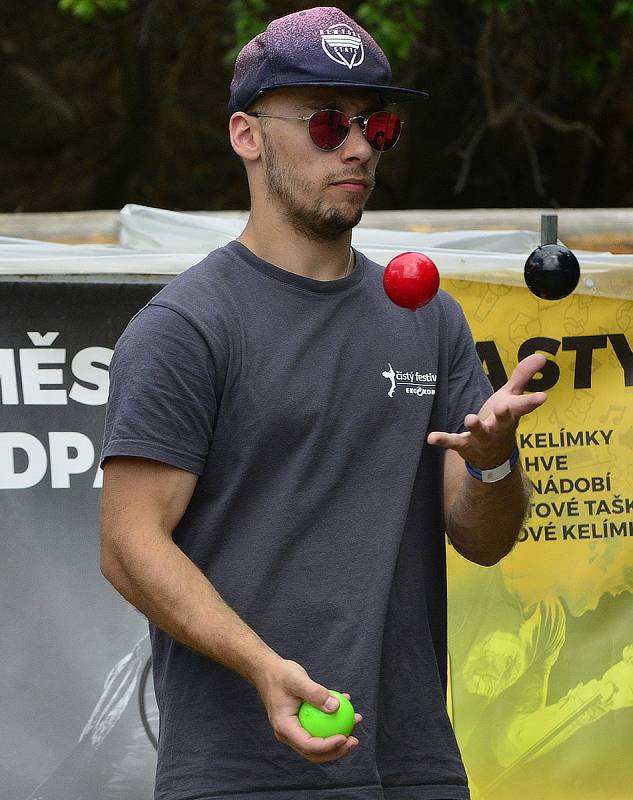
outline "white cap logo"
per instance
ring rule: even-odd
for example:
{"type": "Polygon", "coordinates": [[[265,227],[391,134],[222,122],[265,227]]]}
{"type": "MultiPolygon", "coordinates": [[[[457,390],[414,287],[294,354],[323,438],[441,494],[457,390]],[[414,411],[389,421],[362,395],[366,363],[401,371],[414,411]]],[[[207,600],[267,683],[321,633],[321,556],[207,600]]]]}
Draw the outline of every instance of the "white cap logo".
{"type": "Polygon", "coordinates": [[[336,24],[321,32],[321,39],[324,52],[334,61],[349,68],[360,65],[364,59],[364,50],[362,41],[348,24],[336,24]]]}

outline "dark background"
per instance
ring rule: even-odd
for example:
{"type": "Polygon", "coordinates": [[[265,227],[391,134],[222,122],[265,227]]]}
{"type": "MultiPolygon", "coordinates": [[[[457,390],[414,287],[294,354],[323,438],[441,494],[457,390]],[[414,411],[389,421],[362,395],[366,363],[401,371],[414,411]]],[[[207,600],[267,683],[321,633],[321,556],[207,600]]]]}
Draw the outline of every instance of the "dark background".
{"type": "MultiPolygon", "coordinates": [[[[382,159],[378,183],[367,208],[554,207],[633,206],[633,0],[382,0],[339,3],[339,7],[360,19],[391,56],[395,84],[430,90],[430,101],[401,108],[407,126],[397,149],[382,159]]],[[[248,195],[242,165],[228,144],[226,105],[235,49],[273,18],[314,4],[265,0],[128,0],[124,10],[98,10],[89,20],[59,9],[57,0],[0,0],[0,212],[116,209],[129,202],[175,209],[247,209],[248,195]]],[[[112,0],[71,0],[71,5],[111,4],[112,0]]]]}

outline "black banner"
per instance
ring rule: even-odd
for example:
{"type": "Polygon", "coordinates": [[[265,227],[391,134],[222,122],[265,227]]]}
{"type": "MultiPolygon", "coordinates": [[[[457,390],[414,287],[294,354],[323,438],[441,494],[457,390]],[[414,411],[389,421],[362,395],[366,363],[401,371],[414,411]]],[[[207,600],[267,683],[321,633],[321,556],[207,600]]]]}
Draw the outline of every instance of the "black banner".
{"type": "Polygon", "coordinates": [[[99,566],[99,505],[102,473],[98,466],[108,388],[108,367],[114,344],[131,317],[164,285],[119,277],[115,281],[90,277],[49,280],[13,279],[0,281],[0,598],[3,636],[0,652],[0,796],[9,800],[57,800],[102,799],[150,800],[153,789],[157,717],[149,668],[149,645],[146,619],[120,597],[101,574],[99,566]]]}

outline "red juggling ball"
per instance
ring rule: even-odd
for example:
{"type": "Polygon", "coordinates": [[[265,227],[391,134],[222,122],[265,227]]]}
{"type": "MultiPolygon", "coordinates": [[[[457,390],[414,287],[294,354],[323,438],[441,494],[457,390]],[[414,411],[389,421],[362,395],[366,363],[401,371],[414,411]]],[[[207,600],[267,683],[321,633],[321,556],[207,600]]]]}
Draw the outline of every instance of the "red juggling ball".
{"type": "Polygon", "coordinates": [[[405,252],[394,257],[385,268],[383,276],[383,283],[386,294],[394,304],[414,311],[430,302],[438,291],[440,280],[437,268],[433,261],[425,255],[417,252],[405,252]]]}

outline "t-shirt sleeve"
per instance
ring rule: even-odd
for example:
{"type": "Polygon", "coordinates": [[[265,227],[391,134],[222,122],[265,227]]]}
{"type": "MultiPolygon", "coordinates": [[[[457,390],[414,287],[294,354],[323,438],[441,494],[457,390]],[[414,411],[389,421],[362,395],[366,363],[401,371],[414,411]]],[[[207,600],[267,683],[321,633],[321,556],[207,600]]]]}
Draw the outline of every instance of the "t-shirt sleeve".
{"type": "Polygon", "coordinates": [[[134,316],[115,345],[110,367],[110,384],[100,465],[110,456],[123,455],[151,458],[199,475],[203,472],[215,421],[217,406],[216,396],[218,355],[193,325],[178,312],[167,307],[150,303],[134,316]]]}
{"type": "Polygon", "coordinates": [[[447,308],[450,345],[448,384],[448,423],[447,432],[460,432],[465,430],[464,419],[467,414],[478,412],[483,404],[493,393],[493,389],[484,371],[476,350],[472,334],[460,305],[451,297],[447,308]]]}

